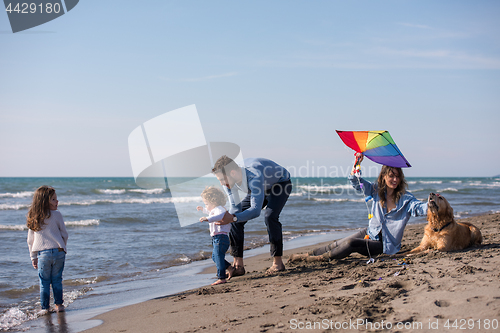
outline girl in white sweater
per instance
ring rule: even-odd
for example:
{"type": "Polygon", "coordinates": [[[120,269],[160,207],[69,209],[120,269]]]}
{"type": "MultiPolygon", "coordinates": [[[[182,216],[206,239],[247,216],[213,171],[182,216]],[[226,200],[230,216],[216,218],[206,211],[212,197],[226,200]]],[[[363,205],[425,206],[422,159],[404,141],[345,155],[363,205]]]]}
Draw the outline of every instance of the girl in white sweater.
{"type": "Polygon", "coordinates": [[[48,313],[50,306],[50,285],[52,285],[53,294],[55,302],[56,312],[64,312],[62,281],[62,275],[64,267],[66,251],[66,247],[68,236],[62,215],[57,209],[58,203],[57,196],[54,188],[47,186],[42,186],[35,191],[32,204],[27,215],[27,227],[29,228],[27,240],[33,267],[38,270],[40,285],[40,296],[41,300],[42,314],[48,313]]]}

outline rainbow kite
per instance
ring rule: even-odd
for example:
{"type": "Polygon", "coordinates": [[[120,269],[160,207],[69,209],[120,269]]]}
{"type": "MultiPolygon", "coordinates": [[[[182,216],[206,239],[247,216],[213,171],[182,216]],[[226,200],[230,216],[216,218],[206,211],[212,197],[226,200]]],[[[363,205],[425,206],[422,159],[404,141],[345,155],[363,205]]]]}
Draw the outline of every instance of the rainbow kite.
{"type": "Polygon", "coordinates": [[[336,131],[344,143],[349,147],[357,152],[361,153],[371,160],[377,163],[393,167],[412,167],[398,148],[388,131],[336,131]]]}

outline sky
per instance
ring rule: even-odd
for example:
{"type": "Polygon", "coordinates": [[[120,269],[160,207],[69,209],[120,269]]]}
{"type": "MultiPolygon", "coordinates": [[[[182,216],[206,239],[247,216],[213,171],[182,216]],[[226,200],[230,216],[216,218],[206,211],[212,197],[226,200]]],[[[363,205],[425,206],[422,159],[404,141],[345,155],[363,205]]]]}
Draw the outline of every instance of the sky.
{"type": "MultiPolygon", "coordinates": [[[[195,104],[207,142],[236,142],[245,157],[266,157],[295,170],[301,168],[309,176],[321,168],[328,168],[328,175],[343,177],[353,164],[353,151],[345,147],[334,130],[388,130],[412,167],[404,171],[407,177],[488,177],[500,174],[498,127],[500,117],[500,1],[246,1],[166,1],[82,0],[68,13],[54,20],[23,32],[13,34],[6,13],[0,13],[0,177],[133,177],[128,147],[128,135],[141,124],[164,113],[195,104]]],[[[366,161],[364,167],[376,167],[372,161],[366,161]]]]}

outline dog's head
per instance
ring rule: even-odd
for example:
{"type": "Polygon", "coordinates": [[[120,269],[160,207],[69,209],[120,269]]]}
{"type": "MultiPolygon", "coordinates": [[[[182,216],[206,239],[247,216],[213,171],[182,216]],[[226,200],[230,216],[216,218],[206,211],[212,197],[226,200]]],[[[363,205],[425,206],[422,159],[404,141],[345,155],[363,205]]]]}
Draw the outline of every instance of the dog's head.
{"type": "Polygon", "coordinates": [[[428,199],[428,217],[436,221],[449,221],[453,220],[453,209],[447,200],[440,194],[430,193],[428,199]]]}

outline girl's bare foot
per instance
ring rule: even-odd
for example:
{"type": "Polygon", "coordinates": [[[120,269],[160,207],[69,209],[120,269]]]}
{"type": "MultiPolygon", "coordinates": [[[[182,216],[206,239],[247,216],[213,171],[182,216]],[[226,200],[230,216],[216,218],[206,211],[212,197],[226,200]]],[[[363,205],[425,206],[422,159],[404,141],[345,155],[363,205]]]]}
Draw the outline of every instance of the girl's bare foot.
{"type": "Polygon", "coordinates": [[[227,282],[226,279],[220,279],[215,282],[211,284],[213,285],[216,285],[223,284],[227,282]]]}

